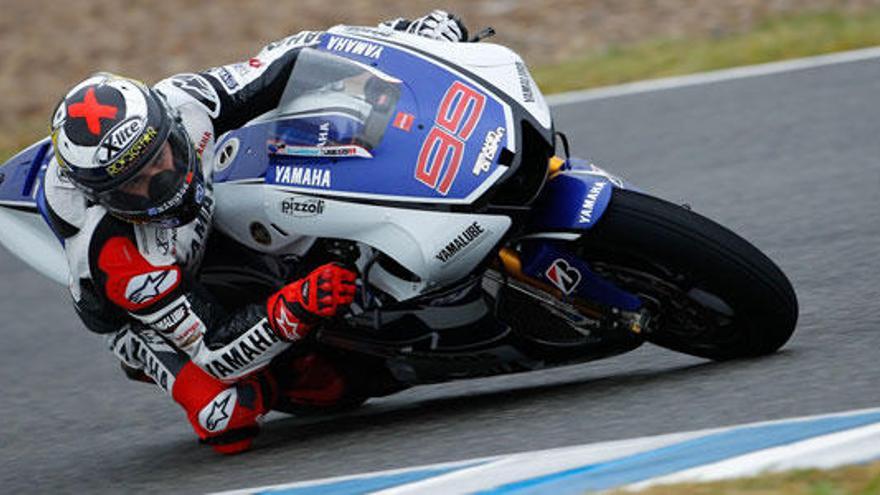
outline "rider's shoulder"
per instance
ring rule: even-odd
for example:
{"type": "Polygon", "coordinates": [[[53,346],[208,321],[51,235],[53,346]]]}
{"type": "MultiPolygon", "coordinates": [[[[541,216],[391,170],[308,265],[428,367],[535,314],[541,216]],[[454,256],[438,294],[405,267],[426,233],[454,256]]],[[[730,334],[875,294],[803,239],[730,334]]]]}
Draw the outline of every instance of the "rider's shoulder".
{"type": "MultiPolygon", "coordinates": [[[[157,82],[153,87],[166,101],[170,107],[176,109],[183,114],[197,106],[199,113],[205,113],[212,118],[216,118],[219,113],[221,102],[216,89],[203,74],[189,73],[180,73],[157,82]]],[[[189,116],[185,115],[181,116],[185,118],[189,116]]]]}
{"type": "Polygon", "coordinates": [[[53,158],[50,162],[45,172],[43,184],[48,216],[54,229],[64,238],[69,237],[83,228],[88,217],[89,202],[82,192],[73,186],[69,179],[63,175],[62,170],[57,160],[53,158]]]}
{"type": "Polygon", "coordinates": [[[151,224],[135,225],[106,214],[95,227],[92,233],[90,243],[90,258],[97,258],[108,255],[107,250],[114,251],[123,247],[132,251],[121,259],[130,259],[134,263],[158,267],[178,264],[175,254],[177,230],[164,228],[151,224]]]}

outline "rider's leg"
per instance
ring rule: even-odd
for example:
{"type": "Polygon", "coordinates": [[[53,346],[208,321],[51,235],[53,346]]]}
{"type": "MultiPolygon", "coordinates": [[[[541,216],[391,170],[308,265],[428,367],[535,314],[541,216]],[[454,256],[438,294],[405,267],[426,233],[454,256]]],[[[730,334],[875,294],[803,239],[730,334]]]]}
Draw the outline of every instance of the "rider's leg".
{"type": "Polygon", "coordinates": [[[154,382],[183,407],[192,426],[201,442],[211,445],[215,451],[226,454],[238,453],[249,449],[259,429],[258,419],[268,411],[275,398],[276,385],[270,373],[259,372],[232,384],[223,382],[213,377],[190,361],[189,357],[173,348],[154,332],[147,329],[140,329],[136,332],[126,328],[113,338],[112,345],[114,353],[121,359],[127,375],[134,379],[154,382]]]}

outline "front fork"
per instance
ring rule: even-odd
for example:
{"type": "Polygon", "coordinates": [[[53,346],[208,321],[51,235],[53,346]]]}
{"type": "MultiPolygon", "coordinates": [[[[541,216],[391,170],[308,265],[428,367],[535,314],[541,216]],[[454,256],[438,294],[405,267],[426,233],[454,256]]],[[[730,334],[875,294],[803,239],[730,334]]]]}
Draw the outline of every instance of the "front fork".
{"type": "Polygon", "coordinates": [[[499,252],[500,264],[508,275],[550,294],[557,298],[562,304],[576,307],[581,314],[611,322],[615,326],[621,326],[636,334],[642,333],[650,319],[639,297],[618,287],[592,270],[589,263],[575,255],[570,249],[572,241],[583,235],[589,235],[587,231],[598,222],[610,202],[613,189],[627,187],[623,181],[587,161],[575,159],[563,160],[554,156],[550,161],[548,182],[534,207],[531,229],[535,233],[524,237],[499,252]]]}

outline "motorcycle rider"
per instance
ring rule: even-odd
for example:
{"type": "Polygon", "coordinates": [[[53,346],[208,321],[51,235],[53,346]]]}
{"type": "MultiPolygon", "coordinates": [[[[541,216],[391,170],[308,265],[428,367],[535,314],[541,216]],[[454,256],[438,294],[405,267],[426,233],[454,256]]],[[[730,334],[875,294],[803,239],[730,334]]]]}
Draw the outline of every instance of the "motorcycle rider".
{"type": "MultiPolygon", "coordinates": [[[[109,74],[97,74],[76,85],[60,102],[52,118],[53,160],[45,175],[45,210],[50,224],[63,243],[70,270],[69,288],[78,314],[89,330],[108,335],[111,348],[130,378],[154,382],[183,407],[199,438],[219,452],[229,454],[248,450],[258,430],[258,419],[270,409],[301,405],[334,406],[358,395],[353,378],[333,362],[308,351],[307,335],[353,301],[357,274],[352,267],[333,262],[321,264],[305,276],[285,285],[263,302],[229,310],[217,302],[199,278],[208,243],[214,204],[211,178],[215,138],[276,107],[301,49],[319,43],[322,33],[306,31],[270,44],[248,61],[170,77],[150,88],[139,82],[109,74]]],[[[379,28],[404,31],[440,40],[465,41],[468,33],[459,19],[441,10],[412,21],[398,19],[381,24],[379,28]]]]}

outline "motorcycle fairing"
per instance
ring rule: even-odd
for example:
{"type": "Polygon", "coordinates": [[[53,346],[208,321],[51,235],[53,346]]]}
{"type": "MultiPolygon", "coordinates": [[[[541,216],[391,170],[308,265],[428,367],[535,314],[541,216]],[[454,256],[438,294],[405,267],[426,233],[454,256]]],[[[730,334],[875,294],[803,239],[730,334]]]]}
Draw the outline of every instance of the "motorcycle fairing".
{"type": "MultiPolygon", "coordinates": [[[[471,204],[497,183],[501,183],[519,168],[523,145],[520,126],[529,123],[546,143],[552,143],[552,124],[546,104],[518,55],[499,45],[440,42],[402,33],[341,26],[324,33],[321,44],[312,49],[359,64],[389,80],[400,81],[401,94],[384,137],[371,158],[360,158],[354,154],[344,157],[299,157],[267,156],[260,151],[268,145],[259,138],[260,132],[272,134],[270,123],[282,117],[276,112],[266,114],[245,128],[222,137],[217,147],[222,150],[225,141],[239,140],[248,153],[237,153],[237,161],[250,161],[244,174],[236,162],[215,177],[215,182],[231,180],[252,182],[258,179],[299,192],[391,202],[471,204]],[[451,93],[453,106],[462,101],[461,91],[448,93],[457,83],[459,90],[472,91],[486,101],[479,119],[464,145],[457,172],[452,170],[450,157],[438,158],[437,137],[431,137],[439,103],[451,93]],[[422,145],[429,140],[434,145],[419,162],[422,145]],[[394,125],[400,116],[413,119],[406,125],[394,125]],[[263,125],[261,132],[250,128],[263,125]]],[[[466,115],[474,106],[466,106],[466,115]]]]}
{"type": "MultiPolygon", "coordinates": [[[[303,77],[297,70],[309,70],[309,63],[317,67],[319,59],[342,61],[353,67],[364,67],[362,74],[374,74],[396,87],[399,95],[381,140],[375,147],[362,153],[325,153],[316,145],[314,156],[303,156],[307,148],[299,147],[293,155],[277,151],[285,149],[284,139],[292,134],[293,123],[285,123],[285,108],[301,109],[304,105],[296,101],[282,101],[277,112],[263,117],[244,129],[230,133],[218,144],[221,149],[228,139],[238,139],[247,153],[240,153],[226,172],[215,176],[216,181],[264,178],[265,183],[283,186],[292,191],[318,193],[322,195],[426,203],[471,203],[493,185],[508,168],[500,162],[503,148],[515,152],[517,130],[510,105],[493,92],[430,61],[374,40],[365,41],[345,36],[327,34],[315,49],[306,49],[300,56],[290,80],[291,86],[303,77]],[[380,54],[378,60],[356,53],[365,46],[370,47],[370,54],[380,54]],[[238,161],[251,161],[247,175],[238,170],[238,161]],[[339,50],[338,46],[351,46],[354,53],[339,50]],[[254,166],[254,159],[260,160],[265,167],[254,166]],[[371,65],[366,65],[364,59],[372,59],[371,65]]],[[[340,99],[327,92],[326,103],[340,106],[340,99]]],[[[331,128],[329,115],[326,124],[331,128]]]]}
{"type": "Polygon", "coordinates": [[[541,196],[534,206],[534,213],[531,224],[532,229],[540,231],[544,229],[559,229],[581,231],[588,230],[597,224],[608,205],[615,188],[634,189],[631,185],[584,159],[569,158],[563,165],[560,170],[549,179],[541,196]]]}
{"type": "Polygon", "coordinates": [[[409,131],[390,125],[379,147],[375,149],[373,163],[368,173],[359,175],[347,190],[355,192],[393,196],[394,200],[404,197],[443,202],[450,200],[468,203],[476,199],[474,192],[484,190],[500,177],[506,167],[496,162],[502,147],[515,151],[516,134],[511,107],[491,90],[432,61],[376,39],[366,39],[329,32],[317,49],[361,63],[368,63],[378,71],[403,82],[395,115],[413,115],[415,120],[409,131]],[[492,150],[485,171],[475,167],[486,144],[499,134],[503,136],[492,150]],[[373,52],[360,53],[359,47],[376,47],[373,52]]]}
{"type": "Polygon", "coordinates": [[[50,138],[45,138],[16,154],[0,167],[0,206],[36,211],[36,193],[40,185],[39,177],[44,171],[53,155],[50,138]]]}
{"type": "Polygon", "coordinates": [[[532,224],[534,229],[559,229],[588,230],[596,224],[610,201],[613,187],[608,180],[594,175],[582,174],[572,171],[562,171],[551,178],[545,186],[546,190],[541,196],[535,206],[535,213],[532,224]]]}
{"type": "Polygon", "coordinates": [[[0,233],[0,241],[5,247],[40,273],[61,284],[67,284],[68,276],[67,262],[57,234],[50,229],[44,203],[40,204],[39,199],[43,198],[42,189],[42,177],[53,155],[50,139],[45,138],[17,154],[0,167],[0,233]]]}
{"type": "Polygon", "coordinates": [[[310,196],[275,186],[222,183],[215,185],[215,196],[225,198],[218,206],[215,215],[217,228],[244,245],[262,252],[282,254],[300,254],[311,245],[307,241],[316,237],[352,240],[379,250],[417,276],[417,281],[401,279],[379,265],[372,268],[368,282],[400,300],[405,300],[464,278],[489,255],[513,223],[508,216],[398,208],[350,202],[335,198],[310,196]],[[254,222],[265,223],[265,235],[256,240],[252,234],[254,222]]]}

